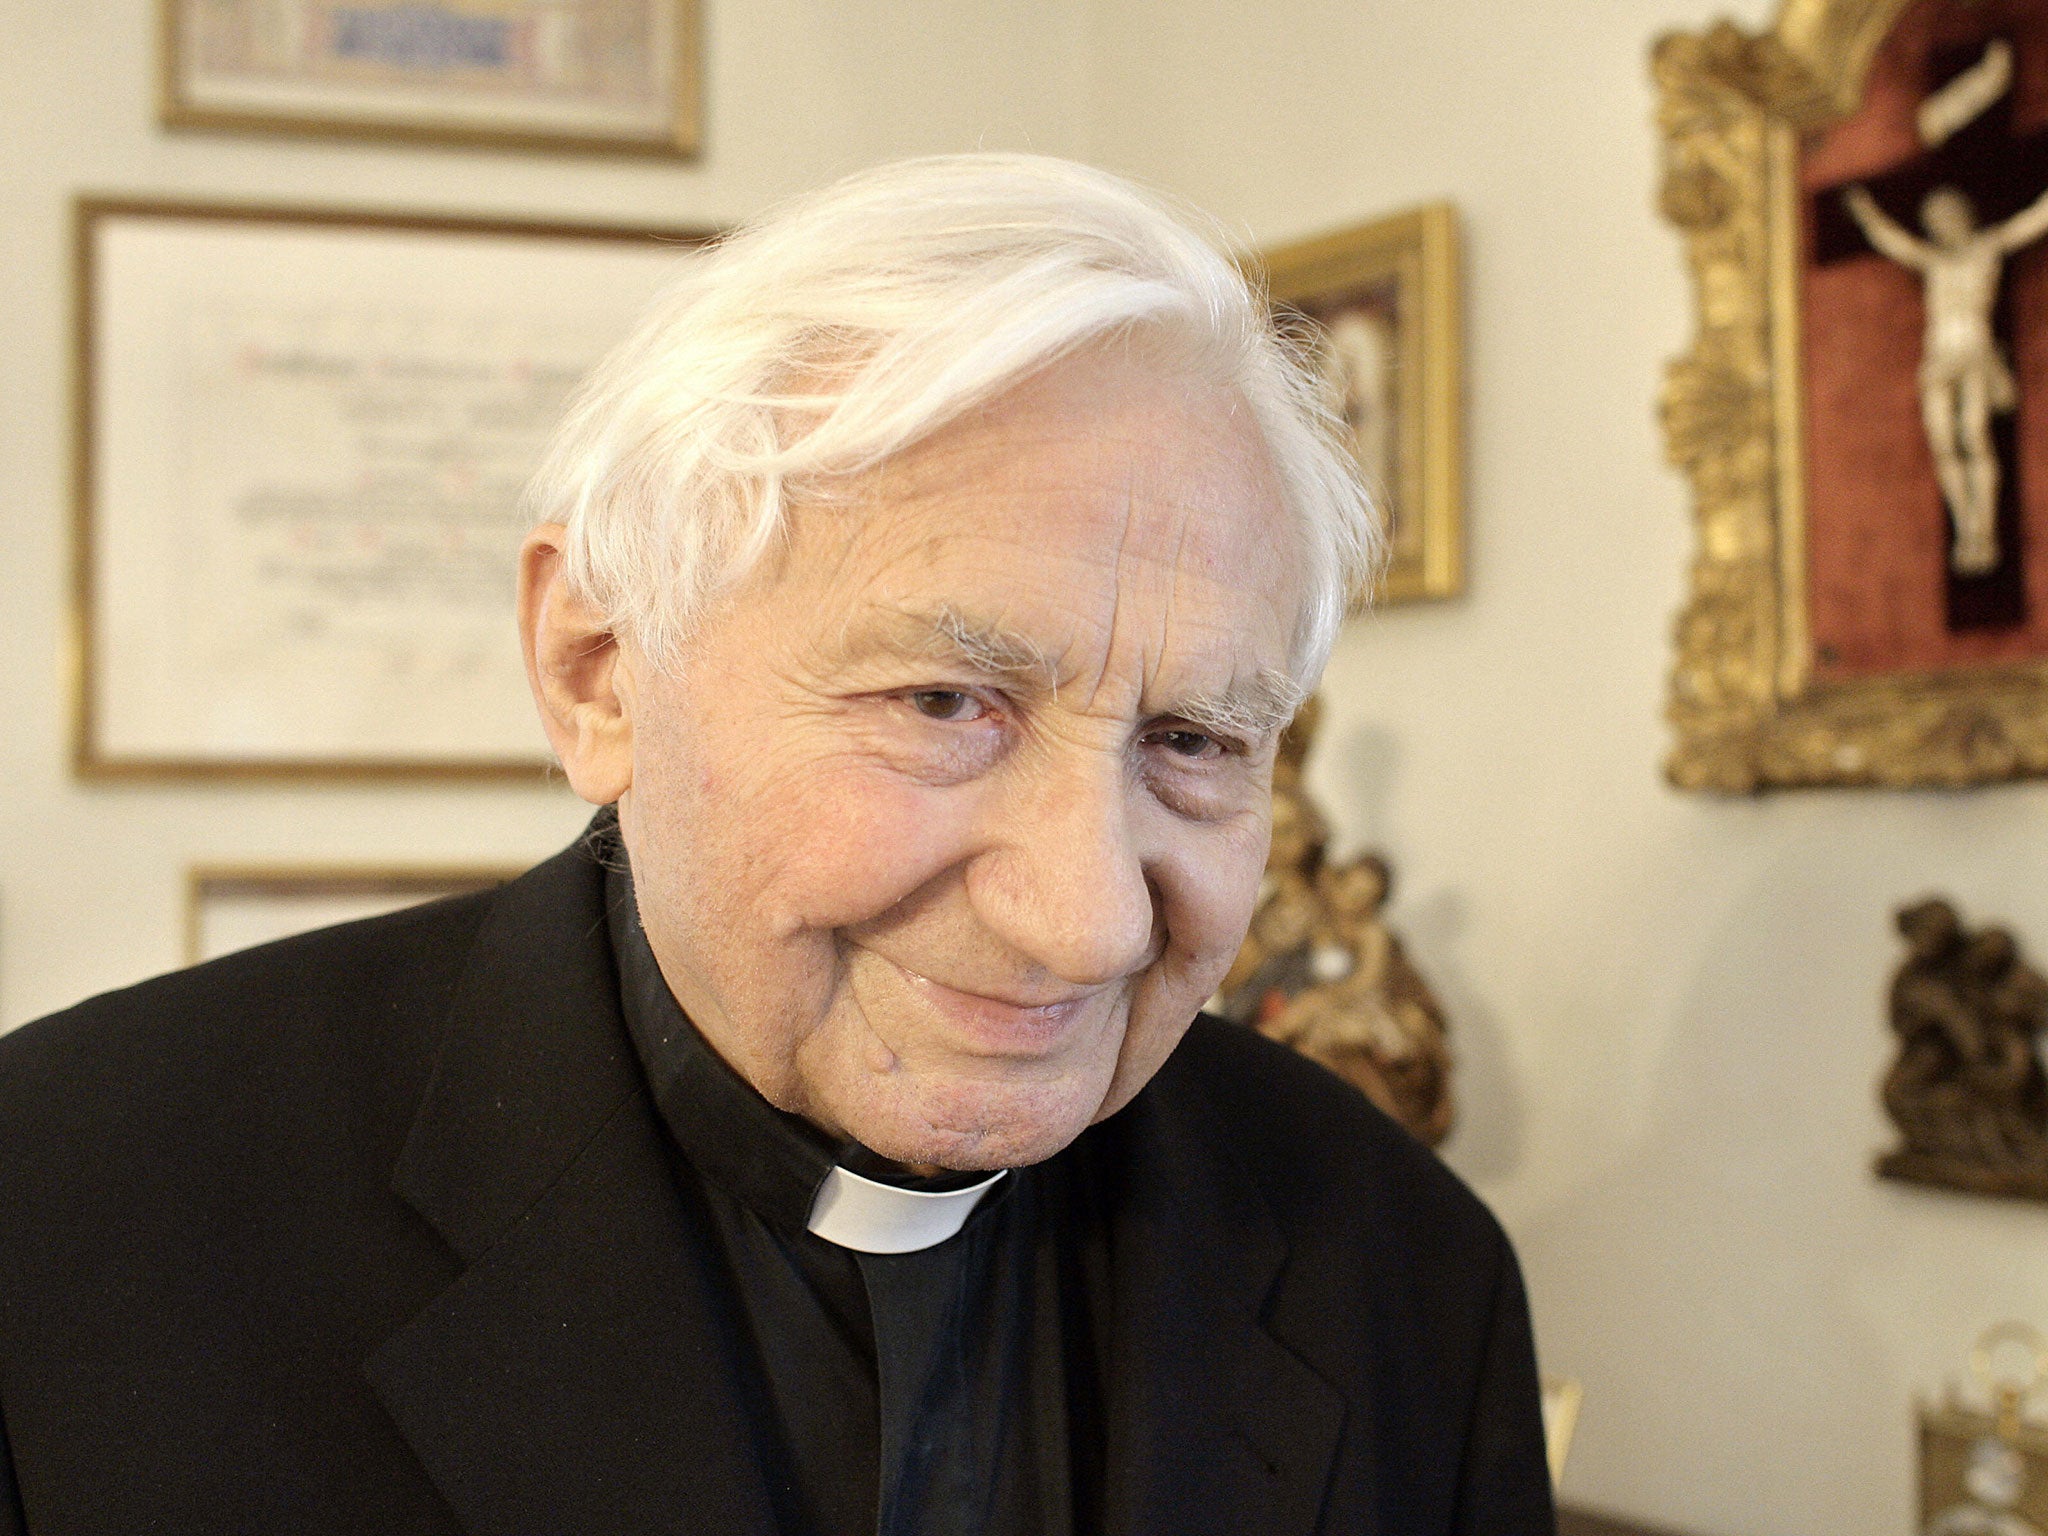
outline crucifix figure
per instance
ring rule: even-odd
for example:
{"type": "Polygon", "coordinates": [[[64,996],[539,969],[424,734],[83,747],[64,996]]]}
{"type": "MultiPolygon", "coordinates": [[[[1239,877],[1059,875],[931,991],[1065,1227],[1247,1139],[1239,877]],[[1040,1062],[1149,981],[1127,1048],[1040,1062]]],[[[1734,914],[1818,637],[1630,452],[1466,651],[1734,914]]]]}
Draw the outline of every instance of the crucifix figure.
{"type": "Polygon", "coordinates": [[[2017,401],[2016,384],[1992,330],[1992,310],[2007,257],[2048,232],[2048,191],[2005,222],[1980,229],[1970,197],[1952,186],[1938,186],[1921,202],[1920,219],[1929,239],[1916,238],[1881,210],[1866,188],[1856,184],[1845,191],[1845,204],[1873,246],[1888,258],[1919,273],[1923,282],[1926,319],[1918,378],[1922,415],[1939,482],[1955,526],[1950,565],[1959,575],[1983,575],[2000,561],[1996,535],[2000,466],[1991,435],[1991,416],[2012,411],[2017,401]]]}
{"type": "Polygon", "coordinates": [[[1949,622],[1954,629],[1999,628],[2023,622],[2026,603],[2016,448],[2009,422],[2017,401],[2004,289],[2009,259],[2048,230],[2048,130],[2018,128],[2014,110],[2015,48],[2003,37],[1967,49],[1939,49],[1929,61],[1931,84],[1915,115],[1922,155],[1850,185],[1816,189],[1813,260],[1822,267],[1876,251],[1920,278],[1926,307],[1918,385],[1922,422],[1952,533],[1947,563],[1949,622]]]}

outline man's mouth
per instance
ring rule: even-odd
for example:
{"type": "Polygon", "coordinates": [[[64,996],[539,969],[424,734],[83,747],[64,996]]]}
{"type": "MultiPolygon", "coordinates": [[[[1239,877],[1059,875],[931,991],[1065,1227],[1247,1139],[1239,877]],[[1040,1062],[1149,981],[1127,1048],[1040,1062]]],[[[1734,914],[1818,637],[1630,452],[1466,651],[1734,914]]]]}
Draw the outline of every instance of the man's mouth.
{"type": "Polygon", "coordinates": [[[1105,989],[1053,992],[990,985],[965,987],[941,982],[901,964],[888,962],[900,978],[916,1009],[935,1026],[942,1041],[969,1054],[1002,1057],[1042,1057],[1057,1049],[1077,1025],[1099,1013],[1108,1001],[1105,989]]]}

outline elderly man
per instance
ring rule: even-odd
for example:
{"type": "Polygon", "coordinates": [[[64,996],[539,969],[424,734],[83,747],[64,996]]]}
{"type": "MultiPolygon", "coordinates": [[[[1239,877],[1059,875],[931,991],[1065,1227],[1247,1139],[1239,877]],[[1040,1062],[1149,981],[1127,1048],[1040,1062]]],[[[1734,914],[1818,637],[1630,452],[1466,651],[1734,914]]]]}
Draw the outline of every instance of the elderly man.
{"type": "Polygon", "coordinates": [[[1525,1304],[1499,1227],[1445,1169],[1338,1080],[1254,1034],[1196,1016],[1242,940],[1262,870],[1275,737],[1319,671],[1374,538],[1314,382],[1230,264],[1180,218],[1116,179],[1054,160],[974,155],[885,167],[793,204],[689,261],[675,289],[584,388],[534,489],[541,522],[521,551],[520,622],[536,698],[570,784],[602,810],[584,843],[500,891],[287,941],[91,1002],[0,1043],[0,1405],[12,1454],[0,1530],[955,1536],[1540,1533],[1551,1524],[1525,1304]]]}

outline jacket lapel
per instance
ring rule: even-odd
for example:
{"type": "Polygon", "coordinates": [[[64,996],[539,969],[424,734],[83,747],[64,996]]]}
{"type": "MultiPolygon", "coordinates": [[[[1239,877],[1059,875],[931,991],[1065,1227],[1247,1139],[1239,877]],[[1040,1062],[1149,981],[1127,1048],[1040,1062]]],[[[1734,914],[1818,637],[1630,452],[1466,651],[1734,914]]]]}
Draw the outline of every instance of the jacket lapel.
{"type": "Polygon", "coordinates": [[[1215,1137],[1197,1086],[1171,1065],[1112,1125],[1125,1139],[1124,1167],[1111,1220],[1111,1307],[1107,1369],[1107,1528],[1121,1536],[1170,1531],[1179,1536],[1307,1536],[1318,1524],[1346,1414],[1343,1396],[1263,1325],[1266,1304],[1288,1256],[1282,1232],[1252,1179],[1215,1137]]]}
{"type": "Polygon", "coordinates": [[[620,1017],[604,918],[602,869],[574,850],[504,889],[480,933],[452,1009],[449,1035],[394,1178],[394,1189],[438,1229],[467,1267],[454,1284],[373,1354],[365,1368],[376,1394],[458,1517],[478,1536],[538,1536],[542,1533],[771,1532],[776,1528],[765,1485],[761,1404],[748,1399],[739,1351],[746,1332],[731,1310],[705,1217],[682,1195],[620,1017]]]}

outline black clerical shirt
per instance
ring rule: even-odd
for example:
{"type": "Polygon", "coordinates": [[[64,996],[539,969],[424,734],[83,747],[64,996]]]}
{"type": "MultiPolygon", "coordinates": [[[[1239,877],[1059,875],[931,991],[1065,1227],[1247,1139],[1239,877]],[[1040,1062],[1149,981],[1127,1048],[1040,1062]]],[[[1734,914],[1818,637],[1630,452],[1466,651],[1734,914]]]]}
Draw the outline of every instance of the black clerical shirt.
{"type": "Polygon", "coordinates": [[[1103,1226],[1091,1195],[1084,1146],[1000,1179],[953,1237],[912,1253],[854,1253],[808,1231],[814,1197],[835,1164],[874,1180],[927,1190],[959,1188],[987,1175],[914,1180],[854,1143],[838,1144],[798,1117],[776,1110],[721,1059],[686,1018],[666,985],[639,921],[630,879],[616,860],[607,893],[625,1017],[658,1106],[680,1153],[678,1174],[708,1213],[741,1316],[752,1335],[772,1422],[765,1451],[783,1530],[806,1536],[1070,1536],[1095,1528],[1100,1482],[1095,1329],[1100,1319],[1103,1226]]]}

